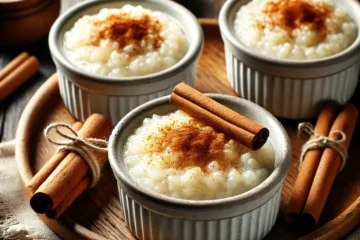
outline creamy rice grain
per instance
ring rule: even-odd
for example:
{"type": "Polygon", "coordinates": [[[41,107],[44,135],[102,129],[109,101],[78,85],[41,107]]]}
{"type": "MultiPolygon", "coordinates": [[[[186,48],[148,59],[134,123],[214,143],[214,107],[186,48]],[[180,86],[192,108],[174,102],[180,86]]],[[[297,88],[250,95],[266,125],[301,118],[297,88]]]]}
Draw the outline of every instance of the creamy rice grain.
{"type": "Polygon", "coordinates": [[[269,56],[287,59],[306,60],[324,58],[339,53],[351,45],[354,41],[357,35],[357,27],[345,9],[339,6],[335,6],[331,1],[327,0],[253,0],[246,5],[241,7],[236,15],[234,26],[237,36],[244,44],[269,56]]]}
{"type": "Polygon", "coordinates": [[[140,6],[126,5],[119,9],[102,9],[98,14],[90,16],[86,15],[77,20],[72,28],[64,34],[64,48],[66,55],[73,64],[88,72],[111,77],[126,77],[147,75],[161,71],[172,66],[181,60],[188,50],[188,45],[186,37],[180,26],[175,19],[164,13],[147,9],[140,6]]]}
{"type": "Polygon", "coordinates": [[[237,195],[255,187],[265,180],[273,170],[275,153],[269,140],[259,151],[253,151],[198,121],[181,111],[177,111],[164,116],[155,115],[151,118],[144,119],[143,123],[127,140],[124,150],[125,163],[133,179],[141,186],[162,194],[177,198],[197,200],[216,199],[237,195]]]}

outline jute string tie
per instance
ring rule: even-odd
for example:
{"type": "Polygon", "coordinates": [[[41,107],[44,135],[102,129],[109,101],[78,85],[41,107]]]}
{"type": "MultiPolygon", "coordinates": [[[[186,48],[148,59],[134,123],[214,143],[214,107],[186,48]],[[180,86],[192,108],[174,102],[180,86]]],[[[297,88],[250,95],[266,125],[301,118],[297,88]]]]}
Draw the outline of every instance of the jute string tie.
{"type": "Polygon", "coordinates": [[[103,152],[107,152],[107,146],[108,142],[106,140],[95,138],[83,138],[78,135],[68,124],[56,123],[52,123],[44,130],[44,134],[47,140],[53,144],[59,146],[58,151],[72,151],[76,153],[87,163],[92,174],[91,182],[90,187],[94,187],[100,178],[101,172],[101,168],[96,158],[92,152],[92,150],[103,152]],[[66,140],[64,141],[56,140],[50,136],[50,131],[53,129],[60,136],[66,140]],[[61,132],[61,128],[67,129],[70,133],[61,132]]]}
{"type": "Polygon", "coordinates": [[[301,154],[300,159],[300,167],[304,159],[305,155],[309,150],[330,148],[340,156],[341,166],[338,172],[342,171],[346,164],[347,158],[347,151],[342,143],[346,141],[346,136],[344,132],[337,130],[330,132],[329,136],[336,133],[340,134],[340,138],[336,140],[330,139],[329,137],[323,136],[317,133],[312,124],[307,122],[303,122],[298,125],[298,130],[299,134],[303,133],[302,134],[311,136],[315,136],[315,138],[308,141],[303,145],[301,154]]]}

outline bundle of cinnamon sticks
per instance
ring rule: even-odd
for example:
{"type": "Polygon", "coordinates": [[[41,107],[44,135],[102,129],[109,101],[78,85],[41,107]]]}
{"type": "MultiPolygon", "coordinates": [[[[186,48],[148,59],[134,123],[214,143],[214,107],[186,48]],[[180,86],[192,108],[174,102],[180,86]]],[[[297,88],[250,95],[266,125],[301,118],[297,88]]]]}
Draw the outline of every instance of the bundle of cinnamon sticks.
{"type": "Polygon", "coordinates": [[[269,135],[268,129],[257,123],[215,101],[189,86],[184,83],[180,83],[175,87],[170,99],[170,103],[179,109],[185,112],[193,117],[202,121],[210,126],[242,144],[247,147],[253,150],[257,150],[265,144],[269,135]]]}
{"type": "Polygon", "coordinates": [[[36,57],[32,56],[25,52],[23,52],[14,59],[0,71],[0,101],[4,99],[14,91],[18,87],[33,76],[40,68],[40,64],[36,57]]]}
{"type": "MultiPolygon", "coordinates": [[[[45,213],[47,217],[52,219],[57,218],[88,188],[92,178],[88,163],[77,153],[70,151],[59,151],[44,165],[27,186],[28,189],[33,195],[30,200],[30,204],[35,212],[43,214],[45,213]]],[[[109,137],[113,128],[111,122],[106,118],[99,114],[93,114],[83,124],[79,122],[75,123],[72,128],[77,132],[79,137],[83,139],[91,138],[106,139],[109,137]]],[[[95,157],[100,167],[104,166],[108,159],[107,152],[99,152],[93,151],[92,153],[95,157]]]]}
{"type": "MultiPolygon", "coordinates": [[[[327,147],[324,149],[315,149],[307,151],[304,157],[302,165],[294,186],[293,192],[291,196],[286,214],[286,221],[290,224],[295,224],[299,222],[307,229],[312,230],[316,227],[331,189],[335,179],[340,169],[342,161],[339,154],[331,148],[327,147]]],[[[337,140],[346,136],[343,142],[339,143],[347,150],[350,144],[352,136],[354,132],[358,116],[358,110],[354,105],[349,103],[344,106],[334,102],[329,102],[319,115],[315,128],[315,132],[322,136],[329,137],[330,140],[337,140]],[[340,135],[341,131],[344,135],[340,135]]],[[[311,139],[318,137],[313,135],[311,139]]]]}

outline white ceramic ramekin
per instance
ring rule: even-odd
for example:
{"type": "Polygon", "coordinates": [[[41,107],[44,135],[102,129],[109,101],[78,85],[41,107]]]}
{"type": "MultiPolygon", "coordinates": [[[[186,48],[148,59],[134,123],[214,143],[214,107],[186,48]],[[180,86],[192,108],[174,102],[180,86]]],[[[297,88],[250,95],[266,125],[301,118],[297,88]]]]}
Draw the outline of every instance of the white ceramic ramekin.
{"type": "Polygon", "coordinates": [[[127,0],[106,0],[102,1],[85,1],[75,6],[60,16],[51,29],[49,36],[49,45],[52,57],[56,65],[59,78],[60,92],[64,102],[69,111],[78,119],[84,120],[93,113],[99,113],[111,118],[113,124],[117,123],[125,114],[139,105],[152,99],[170,94],[175,86],[180,82],[184,82],[190,85],[194,85],[196,70],[196,65],[202,50],[203,42],[203,34],[200,24],[192,13],[182,6],[173,1],[153,0],[137,0],[133,1],[127,0]],[[75,21],[85,14],[96,14],[101,8],[121,8],[124,4],[140,5],[146,8],[163,12],[168,14],[179,22],[188,38],[189,48],[185,56],[175,65],[167,69],[157,73],[145,76],[138,77],[118,78],[105,77],[85,72],[74,65],[66,58],[63,48],[63,39],[64,33],[72,27],[75,21]]]}
{"type": "Polygon", "coordinates": [[[277,119],[264,109],[251,102],[237,97],[215,94],[208,94],[215,100],[250,118],[255,120],[269,129],[270,133],[269,138],[273,144],[275,151],[275,163],[274,170],[266,180],[254,189],[239,195],[222,199],[197,201],[178,199],[162,195],[138,186],[132,179],[128,172],[124,162],[123,153],[124,145],[127,139],[142,122],[145,117],[151,117],[154,113],[162,115],[175,111],[174,107],[170,105],[168,96],[157,99],[138,107],[125,116],[117,125],[111,135],[109,145],[109,160],[118,184],[120,202],[126,223],[132,232],[140,239],[148,239],[155,240],[162,239],[189,240],[194,239],[198,240],[257,239],[262,239],[271,229],[275,223],[279,209],[282,185],[291,159],[291,147],[287,134],[277,119]]]}
{"type": "MultiPolygon", "coordinates": [[[[228,79],[236,92],[242,97],[256,103],[270,111],[276,116],[293,119],[300,119],[316,117],[326,100],[333,100],[343,103],[347,102],[355,92],[359,76],[360,60],[360,34],[356,39],[352,45],[342,52],[333,56],[317,60],[300,61],[281,59],[277,59],[261,54],[250,49],[240,42],[235,34],[233,24],[236,13],[241,6],[250,1],[248,0],[230,0],[225,2],[221,10],[219,18],[219,23],[222,36],[225,46],[226,60],[228,79]]],[[[334,0],[335,4],[340,5],[346,8],[360,29],[360,4],[355,0],[334,0]]]]}

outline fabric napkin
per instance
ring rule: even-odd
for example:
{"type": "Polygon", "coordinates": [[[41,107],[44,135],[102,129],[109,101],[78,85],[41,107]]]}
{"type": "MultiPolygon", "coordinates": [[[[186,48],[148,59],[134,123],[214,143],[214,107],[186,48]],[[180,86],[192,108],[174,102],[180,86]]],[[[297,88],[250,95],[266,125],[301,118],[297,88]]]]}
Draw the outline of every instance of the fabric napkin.
{"type": "Polygon", "coordinates": [[[40,240],[44,239],[49,240],[55,240],[60,239],[51,229],[46,226],[38,216],[31,208],[27,199],[26,201],[24,190],[19,176],[15,159],[15,140],[8,142],[0,143],[0,239],[22,240],[25,239],[40,240]]]}

